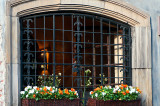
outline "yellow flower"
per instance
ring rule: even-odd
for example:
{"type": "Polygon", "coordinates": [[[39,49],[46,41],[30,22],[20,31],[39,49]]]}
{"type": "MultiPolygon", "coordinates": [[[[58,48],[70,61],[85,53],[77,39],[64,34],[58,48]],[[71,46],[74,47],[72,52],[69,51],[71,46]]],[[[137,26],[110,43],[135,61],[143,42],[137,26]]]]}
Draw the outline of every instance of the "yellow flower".
{"type": "Polygon", "coordinates": [[[36,96],[34,93],[33,97],[35,98],[36,96]]]}
{"type": "Polygon", "coordinates": [[[100,90],[100,88],[98,86],[95,90],[94,88],[94,91],[100,90]]]}
{"type": "Polygon", "coordinates": [[[45,86],[43,89],[46,93],[47,89],[45,86]]]}
{"type": "Polygon", "coordinates": [[[126,93],[129,93],[129,90],[126,90],[126,93]]]}
{"type": "Polygon", "coordinates": [[[62,95],[63,95],[63,91],[59,88],[59,94],[62,95]]]}
{"type": "Polygon", "coordinates": [[[75,89],[71,88],[71,91],[74,92],[75,92],[75,89]]]}

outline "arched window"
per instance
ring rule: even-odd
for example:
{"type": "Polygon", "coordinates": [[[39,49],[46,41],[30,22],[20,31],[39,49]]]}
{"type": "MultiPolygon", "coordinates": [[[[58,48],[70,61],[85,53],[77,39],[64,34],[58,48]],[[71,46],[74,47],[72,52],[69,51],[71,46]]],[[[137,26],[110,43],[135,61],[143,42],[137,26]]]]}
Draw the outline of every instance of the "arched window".
{"type": "Polygon", "coordinates": [[[94,15],[75,13],[48,13],[50,14],[35,15],[21,18],[21,74],[22,72],[21,83],[22,89],[28,85],[34,85],[41,86],[46,85],[51,86],[53,85],[57,87],[64,88],[73,88],[78,89],[80,94],[86,87],[88,91],[98,86],[103,85],[118,85],[122,83],[126,83],[131,85],[131,45],[130,26],[115,20],[104,17],[94,15]]]}

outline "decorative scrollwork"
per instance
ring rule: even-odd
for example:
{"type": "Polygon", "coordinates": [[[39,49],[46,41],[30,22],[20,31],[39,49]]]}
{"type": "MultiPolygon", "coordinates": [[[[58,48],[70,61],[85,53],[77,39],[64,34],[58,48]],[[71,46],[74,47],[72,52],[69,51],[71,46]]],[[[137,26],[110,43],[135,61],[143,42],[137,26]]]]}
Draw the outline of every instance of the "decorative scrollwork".
{"type": "MultiPolygon", "coordinates": [[[[81,61],[82,57],[81,55],[80,57],[80,50],[82,47],[81,43],[80,45],[81,37],[84,35],[80,32],[80,28],[83,24],[80,22],[80,18],[84,18],[81,16],[76,15],[76,16],[73,17],[76,18],[76,22],[74,23],[74,27],[75,25],[77,30],[74,35],[76,38],[76,43],[74,45],[76,48],[76,55],[73,57],[76,58],[76,62],[77,61],[75,65],[74,63],[74,67],[73,71],[76,72],[77,72],[77,76],[80,77],[80,72],[82,69],[80,65],[81,63],[80,59],[81,61]]],[[[81,78],[78,78],[74,80],[77,81],[77,87],[80,88],[80,86],[81,78]]],[[[80,90],[79,88],[78,90],[80,90]]]]}
{"type": "Polygon", "coordinates": [[[24,77],[24,81],[25,79],[27,81],[27,85],[30,85],[30,80],[34,81],[33,80],[33,78],[28,76],[29,77],[24,77]]]}
{"type": "Polygon", "coordinates": [[[128,70],[126,69],[121,69],[120,72],[128,72],[128,70]]]}
{"type": "MultiPolygon", "coordinates": [[[[28,46],[26,47],[28,52],[29,50],[30,52],[30,46],[34,44],[32,43],[34,42],[30,41],[30,34],[33,34],[32,30],[28,29],[30,28],[30,22],[34,22],[33,21],[32,19],[26,19],[22,21],[26,21],[28,23],[26,25],[27,29],[25,30],[24,31],[25,34],[27,34],[27,41],[23,41],[25,42],[23,44],[28,46]]],[[[27,69],[27,73],[28,77],[23,78],[26,80],[27,80],[27,85],[31,85],[30,84],[31,79],[33,82],[33,78],[29,77],[30,73],[30,70],[34,68],[34,67],[29,64],[26,65],[23,67],[27,69]]],[[[29,62],[30,64],[31,60],[31,55],[33,57],[35,56],[31,53],[27,52],[28,53],[24,53],[24,56],[27,56],[27,60],[26,58],[28,64],[29,62]]]]}
{"type": "Polygon", "coordinates": [[[30,28],[30,22],[34,22],[33,21],[32,19],[26,19],[22,21],[25,22],[26,21],[27,22],[26,27],[29,28],[30,28]]]}

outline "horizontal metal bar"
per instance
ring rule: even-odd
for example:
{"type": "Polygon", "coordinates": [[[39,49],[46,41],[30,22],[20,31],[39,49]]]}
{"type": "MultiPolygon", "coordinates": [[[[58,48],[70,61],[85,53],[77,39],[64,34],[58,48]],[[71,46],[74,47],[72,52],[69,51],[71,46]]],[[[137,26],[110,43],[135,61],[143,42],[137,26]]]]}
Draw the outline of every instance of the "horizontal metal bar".
{"type": "MultiPolygon", "coordinates": [[[[90,76],[86,77],[87,76],[81,76],[81,78],[90,78],[91,77],[92,79],[95,78],[102,78],[100,77],[95,77],[90,76]]],[[[44,77],[43,76],[47,77],[51,76],[49,77],[55,77],[52,75],[36,75],[37,77],[40,76],[44,77]]],[[[132,78],[130,77],[102,77],[105,78],[132,78]]],[[[71,78],[73,76],[67,76],[63,75],[65,76],[57,76],[60,78],[66,77],[70,77],[71,78]]],[[[21,76],[26,76],[24,77],[29,76],[30,76],[34,77],[35,75],[23,75],[21,76]]],[[[79,76],[75,76],[72,78],[79,78],[79,76]]]]}
{"type": "Polygon", "coordinates": [[[102,19],[105,21],[109,21],[117,24],[122,25],[126,27],[130,27],[130,25],[124,24],[119,22],[115,20],[115,21],[111,19],[110,19],[107,17],[103,17],[95,15],[84,14],[78,13],[71,13],[64,11],[63,13],[59,12],[59,13],[54,12],[45,14],[30,16],[22,18],[24,19],[28,19],[36,17],[49,16],[55,15],[55,16],[68,15],[66,16],[71,15],[76,15],[89,17],[97,19],[101,18],[102,19]],[[65,14],[65,12],[66,12],[66,13],[65,14]]]}

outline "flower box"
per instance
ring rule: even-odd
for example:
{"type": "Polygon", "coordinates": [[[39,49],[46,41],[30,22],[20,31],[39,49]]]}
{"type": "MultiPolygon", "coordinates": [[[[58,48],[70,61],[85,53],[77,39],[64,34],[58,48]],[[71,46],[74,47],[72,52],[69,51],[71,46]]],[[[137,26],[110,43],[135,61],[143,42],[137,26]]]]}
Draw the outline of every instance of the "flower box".
{"type": "Polygon", "coordinates": [[[60,88],[58,89],[53,86],[54,87],[43,86],[45,87],[41,87],[33,86],[35,87],[30,86],[26,86],[28,87],[25,87],[24,91],[22,91],[20,92],[21,96],[21,105],[24,106],[79,106],[80,104],[80,100],[78,94],[76,90],[72,88],[70,90],[66,89],[62,90],[60,88]]]}
{"type": "Polygon", "coordinates": [[[88,99],[87,105],[90,106],[140,106],[140,102],[141,102],[139,98],[138,100],[138,94],[139,96],[142,91],[137,87],[128,86],[127,84],[122,84],[119,86],[117,86],[113,88],[110,86],[104,86],[106,87],[101,86],[94,89],[94,91],[90,91],[90,96],[92,97],[88,99]]]}
{"type": "Polygon", "coordinates": [[[100,100],[89,98],[87,104],[87,106],[140,106],[140,100],[132,100],[128,101],[122,100],[108,100],[106,101],[100,100]]]}
{"type": "Polygon", "coordinates": [[[46,100],[42,99],[37,101],[34,99],[22,99],[21,102],[21,106],[79,106],[80,104],[80,99],[68,100],[70,99],[48,99],[46,100]]]}

